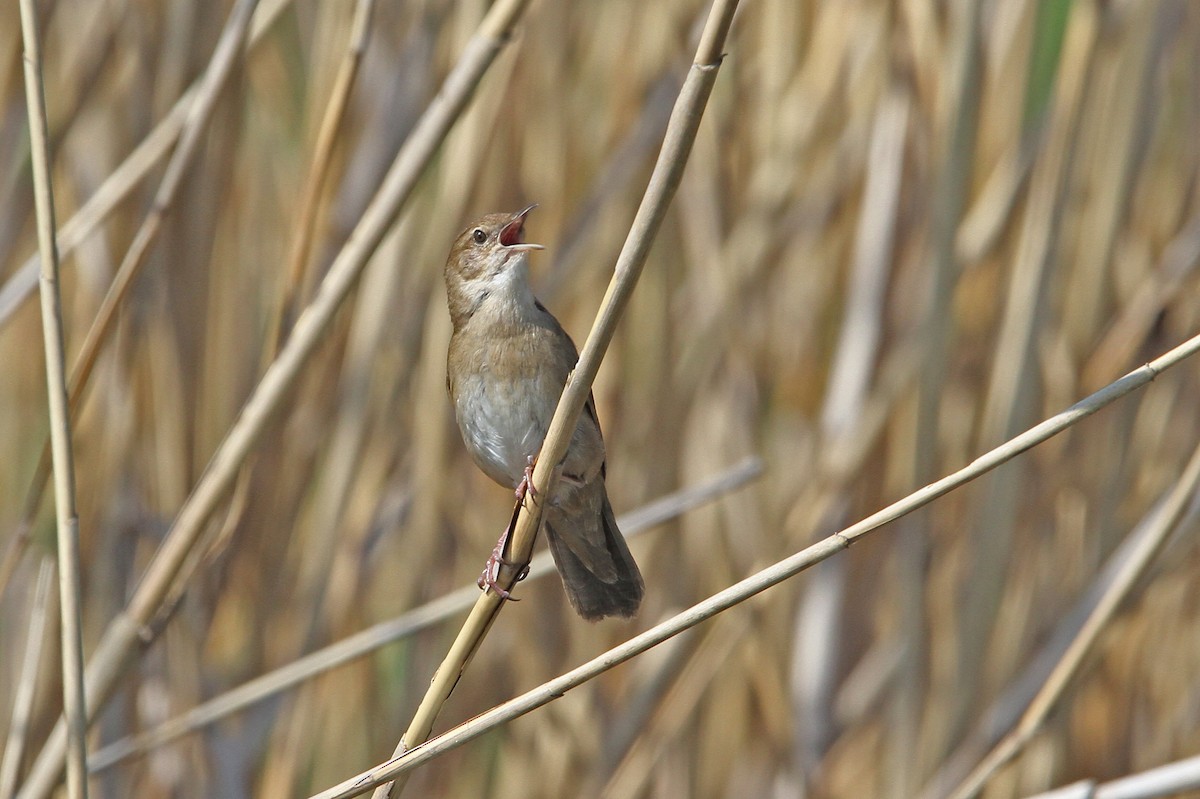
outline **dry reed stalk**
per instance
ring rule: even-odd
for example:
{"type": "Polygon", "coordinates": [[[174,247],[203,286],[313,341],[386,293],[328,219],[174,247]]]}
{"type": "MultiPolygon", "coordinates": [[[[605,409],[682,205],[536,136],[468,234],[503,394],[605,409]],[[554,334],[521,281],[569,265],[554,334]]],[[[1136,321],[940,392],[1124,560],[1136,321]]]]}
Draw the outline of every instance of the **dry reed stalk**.
{"type": "MultiPolygon", "coordinates": [[[[210,518],[225,497],[262,432],[324,336],[330,322],[411,191],[452,125],[465,107],[476,85],[506,42],[510,30],[525,8],[526,0],[506,0],[493,6],[443,85],[443,91],[428,108],[396,158],[384,181],[351,237],[332,264],[315,298],[298,320],[278,358],[272,363],[212,458],[209,465],[185,503],[125,609],[110,622],[88,665],[88,694],[93,697],[92,714],[107,699],[148,624],[153,619],[210,518]]],[[[64,757],[65,731],[60,722],[45,745],[20,795],[24,799],[39,799],[51,792],[60,774],[64,757]]]]}
{"type": "Polygon", "coordinates": [[[62,301],[59,283],[59,258],[55,243],[55,213],[51,175],[41,47],[37,9],[34,0],[21,0],[20,8],[24,56],[25,88],[33,171],[39,252],[41,306],[57,523],[56,530],[60,615],[62,688],[67,734],[67,795],[73,799],[84,799],[88,796],[86,739],[87,705],[83,671],[81,590],[82,573],[75,485],[75,473],[66,372],[62,301]]]}
{"type": "MultiPolygon", "coordinates": [[[[646,191],[614,271],[614,275],[592,329],[582,349],[578,363],[567,382],[541,448],[527,500],[517,504],[510,529],[512,533],[503,556],[512,565],[501,568],[497,583],[511,591],[519,573],[529,562],[544,506],[537,496],[550,496],[571,436],[622,313],[630,297],[667,208],[677,188],[721,62],[722,50],[737,4],[736,0],[718,0],[711,8],[693,65],[676,101],[660,153],[646,191]]],[[[428,738],[435,719],[497,617],[504,600],[495,591],[482,594],[438,669],[408,729],[395,749],[398,758],[428,738]]],[[[375,799],[397,796],[403,787],[402,779],[388,785],[381,784],[375,799]]]]}

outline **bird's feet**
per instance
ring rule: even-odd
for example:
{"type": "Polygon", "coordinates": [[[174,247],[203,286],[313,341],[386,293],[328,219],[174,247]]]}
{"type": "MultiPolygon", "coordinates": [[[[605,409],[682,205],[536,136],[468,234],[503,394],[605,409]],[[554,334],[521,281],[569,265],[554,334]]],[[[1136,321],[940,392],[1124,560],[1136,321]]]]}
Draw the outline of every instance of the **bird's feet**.
{"type": "MultiPolygon", "coordinates": [[[[501,566],[513,566],[517,565],[503,557],[503,551],[512,528],[511,525],[504,530],[492,552],[485,563],[485,567],[477,582],[478,586],[485,591],[492,590],[503,600],[520,601],[510,596],[510,591],[502,587],[498,582],[501,566]]],[[[517,577],[516,582],[524,580],[530,570],[527,563],[521,570],[517,577]]]]}
{"type": "MultiPolygon", "coordinates": [[[[511,521],[501,535],[495,547],[485,563],[485,567],[477,582],[478,586],[485,591],[490,590],[494,592],[504,600],[518,601],[510,597],[510,592],[498,584],[501,566],[514,567],[518,565],[502,557],[509,536],[514,528],[521,508],[527,495],[538,496],[533,484],[533,471],[536,460],[533,456],[527,456],[527,461],[522,478],[516,487],[514,492],[517,502],[511,521]]],[[[529,565],[525,564],[516,578],[517,583],[528,575],[529,565]]]]}
{"type": "Polygon", "coordinates": [[[536,459],[532,456],[527,456],[527,461],[521,481],[517,485],[514,493],[517,500],[523,505],[527,494],[537,497],[537,492],[533,483],[533,472],[536,459]]]}

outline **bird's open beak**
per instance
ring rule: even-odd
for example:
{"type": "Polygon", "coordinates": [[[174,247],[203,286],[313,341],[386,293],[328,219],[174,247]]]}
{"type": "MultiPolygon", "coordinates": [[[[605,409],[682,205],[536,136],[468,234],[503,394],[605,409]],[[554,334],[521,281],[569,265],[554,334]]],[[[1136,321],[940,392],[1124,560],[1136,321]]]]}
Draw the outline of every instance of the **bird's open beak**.
{"type": "Polygon", "coordinates": [[[513,215],[511,221],[501,230],[499,238],[500,244],[507,249],[527,251],[544,249],[543,245],[523,242],[524,226],[525,219],[529,212],[536,208],[536,203],[513,215]]]}

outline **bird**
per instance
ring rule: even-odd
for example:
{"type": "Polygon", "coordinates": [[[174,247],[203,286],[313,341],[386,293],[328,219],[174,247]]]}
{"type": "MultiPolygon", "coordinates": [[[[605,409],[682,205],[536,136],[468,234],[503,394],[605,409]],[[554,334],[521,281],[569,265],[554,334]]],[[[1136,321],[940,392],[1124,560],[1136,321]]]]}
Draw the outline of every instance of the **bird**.
{"type": "MultiPolygon", "coordinates": [[[[524,241],[524,223],[534,204],[518,212],[487,214],[458,234],[447,257],[444,274],[452,332],[447,355],[447,385],[457,424],[474,463],[492,480],[515,491],[520,500],[531,487],[532,470],[568,376],[578,361],[577,347],[555,317],[534,297],[529,278],[529,254],[544,247],[524,241]]],[[[636,614],[644,594],[644,581],[616,522],[607,493],[605,447],[593,397],[589,395],[561,464],[561,474],[544,509],[542,528],[571,606],[589,622],[612,616],[628,618],[636,614]]],[[[494,582],[508,530],[504,532],[479,584],[507,596],[494,582]]]]}

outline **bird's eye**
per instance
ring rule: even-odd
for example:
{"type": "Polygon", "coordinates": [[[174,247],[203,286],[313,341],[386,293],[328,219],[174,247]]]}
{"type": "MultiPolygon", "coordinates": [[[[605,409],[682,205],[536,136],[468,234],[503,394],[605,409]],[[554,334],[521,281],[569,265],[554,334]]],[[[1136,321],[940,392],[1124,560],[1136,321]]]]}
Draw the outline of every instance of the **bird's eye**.
{"type": "Polygon", "coordinates": [[[487,235],[483,229],[477,228],[473,231],[472,235],[474,240],[478,244],[482,244],[487,240],[487,235]]]}

